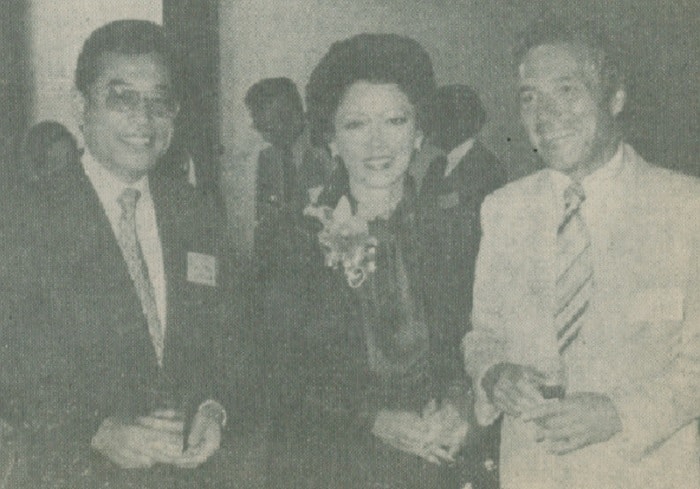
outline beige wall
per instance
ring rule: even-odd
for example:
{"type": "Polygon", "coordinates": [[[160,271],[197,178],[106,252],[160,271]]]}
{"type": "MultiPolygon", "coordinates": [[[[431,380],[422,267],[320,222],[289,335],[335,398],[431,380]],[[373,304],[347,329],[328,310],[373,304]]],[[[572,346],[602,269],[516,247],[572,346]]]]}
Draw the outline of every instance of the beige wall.
{"type": "Polygon", "coordinates": [[[135,18],[162,22],[162,1],[155,0],[29,0],[30,47],[32,96],[30,116],[30,124],[49,119],[57,120],[65,125],[79,138],[79,131],[71,111],[71,90],[73,86],[73,76],[78,54],[83,42],[92,30],[110,21],[122,18],[135,18]]]}

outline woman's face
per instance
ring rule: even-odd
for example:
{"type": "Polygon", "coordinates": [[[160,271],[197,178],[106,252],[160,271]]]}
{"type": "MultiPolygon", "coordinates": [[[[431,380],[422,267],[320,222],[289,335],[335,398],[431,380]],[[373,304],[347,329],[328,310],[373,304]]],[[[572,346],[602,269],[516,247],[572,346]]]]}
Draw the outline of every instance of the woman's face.
{"type": "Polygon", "coordinates": [[[352,183],[375,189],[389,188],[401,181],[408,167],[414,149],[420,145],[422,134],[417,128],[415,108],[406,95],[396,84],[378,84],[362,81],[358,81],[349,87],[343,97],[336,113],[334,121],[334,133],[330,146],[333,152],[342,158],[352,183]]]}

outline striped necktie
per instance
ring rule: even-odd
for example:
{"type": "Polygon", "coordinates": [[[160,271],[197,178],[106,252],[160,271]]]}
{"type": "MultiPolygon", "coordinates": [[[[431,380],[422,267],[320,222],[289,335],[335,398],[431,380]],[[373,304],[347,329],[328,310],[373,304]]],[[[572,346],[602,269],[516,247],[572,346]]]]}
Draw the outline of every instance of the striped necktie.
{"type": "Polygon", "coordinates": [[[593,271],[590,244],[590,235],[580,212],[580,206],[585,199],[585,194],[580,183],[574,182],[564,191],[565,211],[564,216],[557,232],[557,244],[558,250],[556,292],[556,302],[555,323],[559,352],[563,353],[577,337],[583,323],[583,319],[590,302],[593,284],[593,271]]]}
{"type": "Polygon", "coordinates": [[[164,332],[158,315],[153,286],[149,278],[148,271],[138,239],[136,228],[136,205],[141,193],[137,190],[132,188],[126,188],[117,200],[123,209],[118,225],[117,239],[141,303],[142,309],[147,321],[150,337],[155,350],[158,365],[162,366],[164,347],[164,332]]]}

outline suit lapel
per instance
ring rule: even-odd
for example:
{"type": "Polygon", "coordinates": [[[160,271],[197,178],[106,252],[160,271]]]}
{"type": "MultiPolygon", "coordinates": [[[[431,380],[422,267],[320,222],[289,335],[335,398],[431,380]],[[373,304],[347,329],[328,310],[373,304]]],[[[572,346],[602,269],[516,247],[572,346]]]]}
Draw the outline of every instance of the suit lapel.
{"type": "MultiPolygon", "coordinates": [[[[88,263],[83,268],[89,274],[97,280],[88,280],[88,284],[100,280],[109,280],[113,282],[122,282],[129,274],[109,221],[96,193],[80,164],[73,166],[55,178],[50,189],[48,207],[48,218],[55,232],[55,238],[60,243],[73,246],[66,247],[71,261],[88,263]]],[[[137,299],[135,288],[133,296],[137,299]]]]}
{"type": "Polygon", "coordinates": [[[193,220],[190,215],[192,211],[191,206],[185,204],[185,196],[180,195],[176,192],[177,186],[167,179],[151,176],[149,183],[155,209],[159,236],[161,241],[166,288],[167,324],[165,336],[164,365],[167,371],[168,364],[178,363],[177,357],[179,350],[177,346],[177,339],[180,335],[180,329],[183,323],[178,316],[177,306],[187,299],[183,295],[182,288],[187,279],[187,272],[186,245],[183,241],[183,237],[194,231],[186,227],[192,225],[193,220]]]}
{"type": "MultiPolygon", "coordinates": [[[[552,188],[550,171],[543,171],[536,177],[534,188],[528,199],[526,218],[529,223],[530,232],[525,234],[524,249],[528,256],[521,261],[530,269],[526,270],[528,291],[535,299],[538,311],[537,315],[541,318],[553,318],[554,300],[554,286],[556,281],[554,265],[556,256],[556,231],[560,215],[558,202],[552,188]]],[[[551,329],[554,325],[552,320],[551,329]]]]}
{"type": "MultiPolygon", "coordinates": [[[[112,352],[123,352],[132,356],[121,360],[139,370],[151,362],[148,356],[150,340],[138,296],[107,217],[96,193],[79,163],[78,164],[55,176],[47,190],[44,214],[43,237],[46,250],[43,254],[47,262],[42,268],[50,300],[49,305],[53,328],[59,335],[75,335],[75,342],[111,352],[100,359],[108,362],[112,352]]],[[[155,367],[155,353],[152,362],[155,367]]]]}

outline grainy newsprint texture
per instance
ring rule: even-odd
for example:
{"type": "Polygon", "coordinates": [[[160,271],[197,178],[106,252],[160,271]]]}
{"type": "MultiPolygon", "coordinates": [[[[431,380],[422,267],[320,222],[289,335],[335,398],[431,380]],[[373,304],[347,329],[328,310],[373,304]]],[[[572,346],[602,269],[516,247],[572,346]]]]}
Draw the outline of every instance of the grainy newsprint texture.
{"type": "Polygon", "coordinates": [[[0,488],[452,488],[456,489],[631,488],[693,489],[700,486],[700,109],[700,0],[130,0],[2,0],[0,15],[0,488]],[[309,97],[311,75],[334,43],[365,33],[388,33],[415,40],[430,58],[436,87],[466,85],[476,94],[485,117],[473,132],[458,139],[474,108],[422,112],[422,96],[407,88],[419,74],[421,64],[338,60],[339,79],[365,71],[362,84],[339,85],[325,132],[313,132],[328,99],[309,97]],[[123,18],[162,24],[173,63],[147,57],[151,48],[113,48],[93,66],[97,75],[85,91],[76,86],[76,68],[83,43],[94,30],[123,18]],[[528,25],[553,17],[607,31],[617,65],[595,51],[560,42],[553,27],[543,49],[516,50],[528,25]],[[121,211],[116,200],[125,186],[138,187],[135,236],[142,252],[127,264],[117,231],[121,211]],[[292,107],[265,102],[258,112],[246,94],[260,80],[284,78],[299,91],[292,107]],[[152,348],[157,322],[164,331],[162,366],[152,348]],[[578,207],[567,200],[572,182],[580,182],[584,197],[578,207]],[[397,186],[376,184],[395,170],[397,186]]]}

